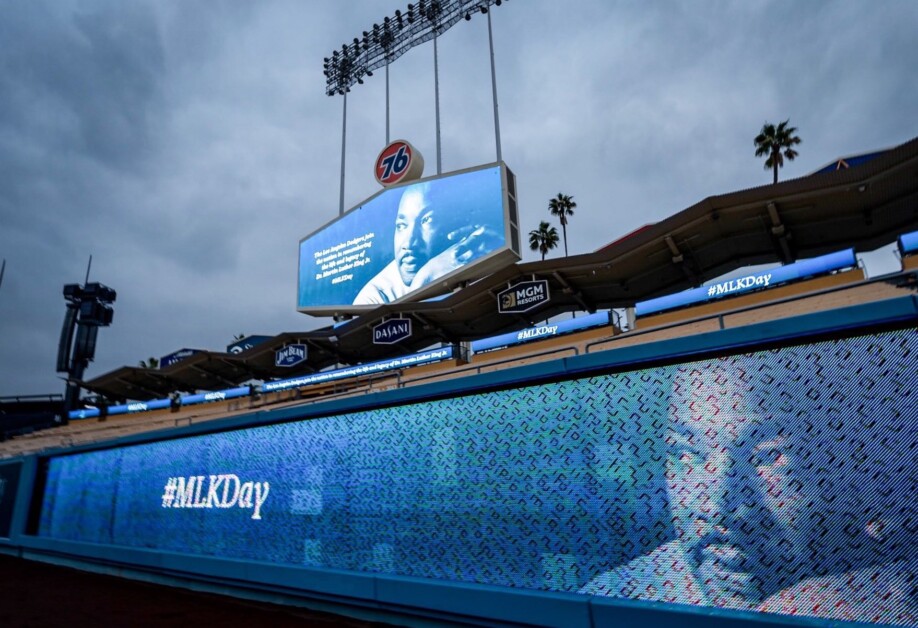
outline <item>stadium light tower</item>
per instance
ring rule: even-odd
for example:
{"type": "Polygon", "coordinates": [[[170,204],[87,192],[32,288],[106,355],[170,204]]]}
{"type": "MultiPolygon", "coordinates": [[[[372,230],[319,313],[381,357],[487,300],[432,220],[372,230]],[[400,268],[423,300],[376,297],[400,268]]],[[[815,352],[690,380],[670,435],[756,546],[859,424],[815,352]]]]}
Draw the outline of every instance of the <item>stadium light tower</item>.
{"type": "Polygon", "coordinates": [[[78,402],[84,372],[89,362],[94,359],[98,329],[111,324],[113,317],[112,303],[116,300],[116,291],[102,284],[88,282],[83,285],[77,284],[66,284],[63,289],[63,294],[67,303],[67,309],[61,333],[56,371],[68,374],[62,423],[68,423],[68,414],[78,402]],[[74,344],[74,334],[76,330],[76,340],[74,344]]]}
{"type": "Polygon", "coordinates": [[[497,161],[501,161],[497,97],[492,31],[489,8],[502,5],[502,0],[417,0],[417,4],[408,4],[406,12],[397,9],[392,17],[386,17],[361,35],[324,58],[324,74],[326,78],[326,95],[343,95],[342,156],[339,214],[343,214],[346,135],[347,94],[354,84],[363,84],[363,79],[373,75],[373,71],[384,66],[386,71],[386,139],[389,143],[389,65],[412,48],[434,39],[434,60],[437,154],[438,174],[442,172],[440,141],[438,62],[437,55],[437,38],[462,19],[468,21],[477,13],[488,15],[488,24],[497,161]]]}

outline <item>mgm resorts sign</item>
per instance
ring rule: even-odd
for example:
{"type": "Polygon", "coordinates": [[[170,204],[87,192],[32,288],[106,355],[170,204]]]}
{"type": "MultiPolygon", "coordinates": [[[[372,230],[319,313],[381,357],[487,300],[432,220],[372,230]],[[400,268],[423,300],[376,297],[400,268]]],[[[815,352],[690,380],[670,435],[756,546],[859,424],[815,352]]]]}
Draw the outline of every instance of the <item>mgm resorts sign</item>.
{"type": "Polygon", "coordinates": [[[384,345],[394,344],[412,336],[411,318],[397,318],[384,321],[373,327],[373,343],[384,345]]]}
{"type": "Polygon", "coordinates": [[[549,289],[547,280],[534,280],[521,282],[497,294],[498,302],[498,311],[502,314],[527,312],[549,301],[549,289]]]}

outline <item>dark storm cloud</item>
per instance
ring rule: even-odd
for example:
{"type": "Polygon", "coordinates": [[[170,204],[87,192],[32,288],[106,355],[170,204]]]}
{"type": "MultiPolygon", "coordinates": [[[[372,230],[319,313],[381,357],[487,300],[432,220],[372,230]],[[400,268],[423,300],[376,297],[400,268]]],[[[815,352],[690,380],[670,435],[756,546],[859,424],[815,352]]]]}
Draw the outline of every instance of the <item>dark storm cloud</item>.
{"type": "Polygon", "coordinates": [[[16,17],[3,22],[0,31],[3,41],[0,107],[8,140],[28,147],[41,146],[43,151],[76,154],[116,169],[130,168],[150,153],[163,71],[163,51],[157,27],[148,8],[128,3],[119,3],[104,10],[63,12],[37,2],[19,2],[5,8],[16,17]]]}
{"type": "MultiPolygon", "coordinates": [[[[321,119],[309,113],[314,101],[309,75],[322,79],[320,62],[304,72],[304,46],[322,27],[327,11],[295,2],[257,8],[248,2],[185,3],[22,2],[0,8],[0,198],[0,255],[9,262],[0,295],[0,394],[59,392],[53,368],[63,311],[62,284],[83,281],[88,255],[94,254],[92,278],[118,290],[113,327],[103,330],[90,376],[186,345],[222,349],[236,332],[273,333],[283,328],[300,329],[304,319],[292,309],[295,240],[288,225],[308,201],[303,174],[321,171],[305,148],[321,119]]],[[[305,233],[334,215],[330,192],[326,216],[297,221],[305,233]]]]}
{"type": "Polygon", "coordinates": [[[0,298],[0,316],[3,393],[39,392],[53,388],[53,363],[59,327],[63,314],[60,290],[64,282],[80,282],[87,255],[82,245],[95,232],[110,231],[117,214],[104,179],[119,176],[137,176],[154,153],[161,107],[158,103],[162,89],[163,53],[159,33],[149,8],[125,3],[94,9],[85,4],[71,10],[61,3],[17,2],[5,4],[0,22],[0,167],[0,254],[9,261],[0,298]]]}
{"type": "MultiPolygon", "coordinates": [[[[21,0],[0,5],[0,256],[9,262],[0,292],[0,394],[61,391],[52,371],[63,313],[62,284],[82,281],[88,256],[94,254],[92,278],[118,290],[114,325],[100,333],[97,356],[88,377],[186,346],[221,350],[238,333],[276,334],[326,324],[294,312],[297,240],[337,216],[342,99],[325,97],[321,58],[400,6],[399,2],[239,2],[21,0]]],[[[524,232],[548,217],[546,200],[560,191],[574,195],[579,206],[567,232],[572,253],[594,249],[647,222],[659,220],[709,195],[769,183],[771,175],[753,155],[752,139],[764,122],[790,118],[804,139],[799,159],[782,170],[781,179],[800,176],[841,155],[891,146],[918,134],[912,113],[918,94],[914,73],[918,3],[908,0],[877,2],[638,2],[513,0],[492,11],[503,157],[517,174],[524,232]]],[[[444,172],[492,161],[495,155],[486,19],[480,15],[451,29],[438,41],[444,172]]],[[[436,172],[432,45],[409,51],[391,67],[391,136],[407,138],[425,154],[427,175],[436,172]]],[[[351,207],[378,190],[370,165],[385,141],[384,72],[380,71],[349,93],[345,207],[351,207]]]]}

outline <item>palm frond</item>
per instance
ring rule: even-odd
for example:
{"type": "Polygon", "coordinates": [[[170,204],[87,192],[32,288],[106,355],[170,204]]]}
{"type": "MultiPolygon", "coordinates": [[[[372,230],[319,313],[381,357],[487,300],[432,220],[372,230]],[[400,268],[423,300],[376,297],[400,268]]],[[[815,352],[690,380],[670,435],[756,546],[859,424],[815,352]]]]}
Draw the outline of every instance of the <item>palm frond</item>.
{"type": "Polygon", "coordinates": [[[800,144],[802,141],[796,134],[798,128],[789,126],[789,118],[776,125],[766,122],[763,126],[760,133],[754,138],[755,152],[756,157],[768,156],[763,167],[767,170],[774,170],[774,181],[777,182],[777,172],[784,164],[784,157],[791,161],[800,154],[790,147],[800,144]]]}

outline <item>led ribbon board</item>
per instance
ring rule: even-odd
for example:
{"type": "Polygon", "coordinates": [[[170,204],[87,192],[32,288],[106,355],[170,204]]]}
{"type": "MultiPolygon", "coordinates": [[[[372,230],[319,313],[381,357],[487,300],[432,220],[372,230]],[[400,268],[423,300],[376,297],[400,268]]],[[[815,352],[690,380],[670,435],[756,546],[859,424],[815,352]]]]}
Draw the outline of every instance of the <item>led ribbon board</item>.
{"type": "MultiPolygon", "coordinates": [[[[179,397],[182,406],[208,402],[220,401],[249,395],[252,391],[248,385],[234,388],[210,392],[186,395],[179,397]]],[[[109,416],[169,408],[173,401],[168,398],[155,400],[130,402],[132,403],[109,406],[107,410],[109,416]]],[[[100,416],[101,412],[99,408],[85,408],[69,412],[68,418],[72,420],[92,418],[100,416]]]]}
{"type": "Polygon", "coordinates": [[[262,386],[263,392],[271,392],[354,377],[366,375],[431,363],[452,358],[454,354],[453,346],[421,352],[392,359],[323,372],[305,376],[269,382],[265,382],[262,386]]]}
{"type": "MultiPolygon", "coordinates": [[[[259,569],[270,564],[426,579],[717,608],[915,625],[913,587],[917,575],[915,509],[918,500],[918,411],[915,406],[918,333],[912,328],[614,372],[292,421],[288,411],[281,423],[50,457],[36,535],[48,539],[256,562],[259,569]]],[[[246,574],[247,565],[228,563],[226,573],[246,574]]]]}
{"type": "Polygon", "coordinates": [[[753,290],[771,287],[778,284],[855,266],[857,264],[853,248],[802,261],[713,284],[641,302],[635,303],[635,315],[640,316],[647,315],[720,298],[749,292],[753,290]]]}
{"type": "Polygon", "coordinates": [[[506,179],[513,176],[503,165],[491,165],[392,187],[382,191],[301,241],[299,247],[298,310],[312,315],[366,310],[387,303],[409,299],[421,299],[447,291],[447,287],[464,279],[480,276],[520,259],[510,243],[518,242],[516,220],[511,218],[506,179]]]}
{"type": "Polygon", "coordinates": [[[251,395],[251,389],[248,385],[239,387],[217,391],[180,396],[180,401],[182,406],[219,401],[251,395]]]}
{"type": "Polygon", "coordinates": [[[471,343],[472,352],[477,354],[510,346],[590,328],[609,324],[609,312],[598,312],[584,317],[546,324],[475,341],[471,343]]]}

